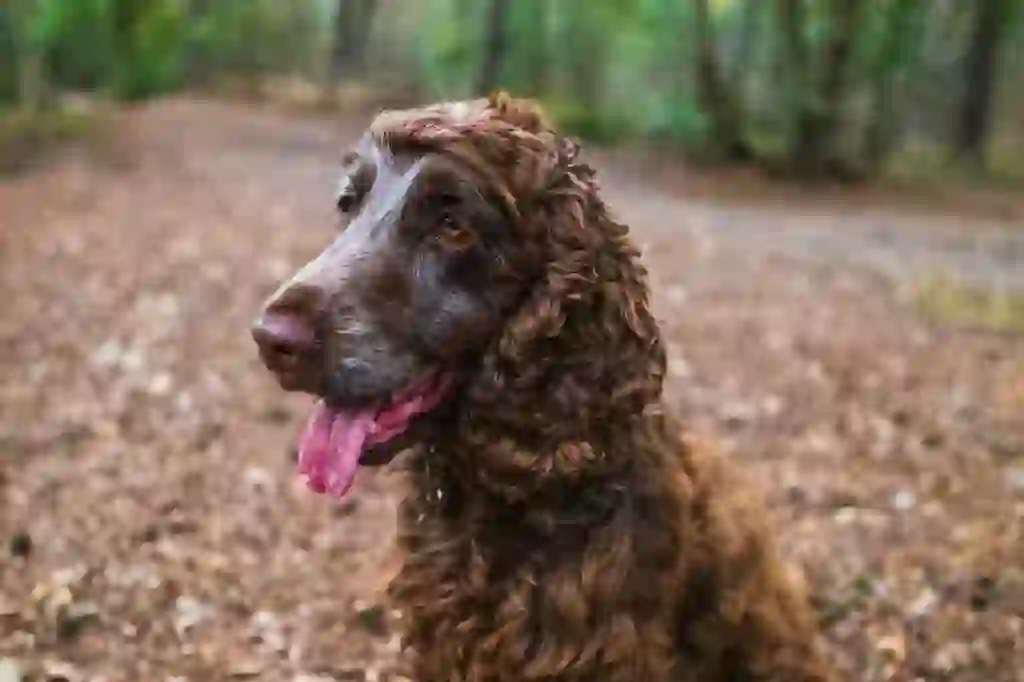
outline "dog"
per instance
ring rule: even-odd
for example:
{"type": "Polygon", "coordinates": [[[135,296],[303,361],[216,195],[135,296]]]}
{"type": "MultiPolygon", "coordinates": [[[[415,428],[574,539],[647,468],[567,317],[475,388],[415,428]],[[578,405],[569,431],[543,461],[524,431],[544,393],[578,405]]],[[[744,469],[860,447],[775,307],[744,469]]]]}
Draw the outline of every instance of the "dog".
{"type": "Polygon", "coordinates": [[[298,467],[311,490],[338,497],[350,493],[360,467],[385,465],[403,450],[412,492],[402,504],[399,543],[405,563],[389,589],[401,610],[414,676],[422,682],[588,682],[751,681],[820,682],[835,679],[818,644],[817,623],[801,583],[779,555],[763,510],[713,448],[695,442],[662,407],[666,359],[660,332],[649,306],[646,272],[624,226],[612,218],[576,142],[556,132],[537,105],[502,93],[483,99],[381,113],[343,160],[343,178],[336,198],[342,230],[323,252],[269,298],[252,329],[260,356],[285,390],[307,392],[319,398],[298,444],[298,467]]]}

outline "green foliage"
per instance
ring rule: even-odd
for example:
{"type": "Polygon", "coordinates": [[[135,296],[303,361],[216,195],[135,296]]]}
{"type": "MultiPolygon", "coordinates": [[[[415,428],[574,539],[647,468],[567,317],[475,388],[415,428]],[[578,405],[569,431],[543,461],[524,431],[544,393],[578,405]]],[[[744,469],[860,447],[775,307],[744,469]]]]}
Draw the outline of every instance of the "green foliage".
{"type": "Polygon", "coordinates": [[[314,2],[282,2],[278,0],[222,0],[210,3],[208,11],[193,16],[186,40],[191,72],[201,80],[218,72],[252,74],[280,70],[311,70],[316,63],[318,51],[323,51],[327,46],[322,34],[329,29],[325,22],[318,27],[321,18],[314,2]]]}
{"type": "Polygon", "coordinates": [[[180,84],[183,71],[183,41],[185,33],[186,8],[183,0],[164,0],[138,3],[134,0],[113,0],[113,37],[115,60],[113,71],[113,88],[118,95],[127,99],[138,99],[170,90],[180,84]]]}
{"type": "Polygon", "coordinates": [[[551,81],[553,75],[551,61],[554,49],[549,23],[550,14],[544,0],[517,0],[510,6],[509,29],[511,36],[510,57],[504,61],[504,84],[513,91],[535,96],[542,94],[551,81]]]}
{"type": "Polygon", "coordinates": [[[47,84],[58,89],[101,90],[125,99],[143,98],[181,87],[189,78],[201,82],[216,74],[226,72],[251,74],[277,70],[304,70],[312,73],[327,45],[330,29],[324,0],[150,0],[17,0],[17,4],[0,4],[0,101],[12,102],[17,95],[18,65],[35,53],[42,56],[47,84]]]}
{"type": "MultiPolygon", "coordinates": [[[[696,36],[711,35],[716,66],[753,158],[762,162],[790,155],[801,132],[829,138],[829,151],[870,172],[884,167],[884,158],[914,136],[942,145],[963,85],[960,64],[971,34],[971,3],[910,0],[860,0],[852,37],[852,54],[838,75],[828,73],[841,0],[709,0],[709,24],[698,34],[693,0],[518,0],[508,3],[504,29],[506,48],[499,68],[500,84],[518,94],[539,97],[566,130],[600,141],[645,137],[690,150],[715,150],[723,118],[710,112],[697,94],[709,92],[696,67],[696,36]],[[796,23],[786,27],[784,7],[795,9],[796,23]],[[831,76],[841,92],[831,97],[825,84],[831,76]]],[[[0,5],[0,102],[12,102],[26,82],[45,93],[67,89],[99,90],[127,99],[146,97],[191,84],[208,84],[224,74],[253,76],[274,72],[301,73],[318,80],[326,73],[340,0],[8,0],[0,5]]],[[[422,99],[474,96],[487,48],[490,0],[380,0],[365,64],[367,84],[405,84],[422,99]]],[[[1024,38],[1022,0],[1000,0],[1010,47],[1024,38]]],[[[1024,67],[1018,51],[1005,49],[1004,93],[1024,67]]],[[[1019,97],[1003,107],[1008,112],[1019,110],[1019,97]]]]}
{"type": "Polygon", "coordinates": [[[93,89],[107,86],[107,76],[115,63],[112,28],[109,18],[112,4],[111,0],[78,0],[68,3],[54,4],[47,8],[46,18],[49,23],[46,38],[49,70],[53,81],[67,87],[79,89],[93,89]]]}
{"type": "Polygon", "coordinates": [[[421,80],[421,88],[428,95],[438,97],[467,96],[474,95],[468,89],[475,79],[476,69],[483,52],[478,40],[481,30],[465,30],[470,26],[484,26],[484,13],[480,11],[482,4],[460,2],[456,0],[439,0],[423,3],[419,33],[411,37],[415,45],[415,62],[413,66],[421,80]]]}
{"type": "MultiPolygon", "coordinates": [[[[970,14],[961,3],[930,3],[917,0],[860,0],[854,13],[850,58],[829,73],[841,14],[841,0],[793,0],[797,15],[795,33],[783,30],[780,0],[712,0],[709,4],[717,59],[731,96],[736,100],[745,138],[757,160],[772,164],[790,155],[801,125],[805,133],[826,137],[824,173],[831,167],[850,175],[878,170],[885,155],[897,150],[907,125],[928,126],[931,118],[950,119],[958,87],[952,61],[969,40],[970,14]],[[925,48],[930,30],[937,45],[928,61],[925,48]],[[838,83],[838,94],[829,94],[828,82],[838,83]]],[[[693,2],[686,0],[595,0],[582,9],[582,0],[515,0],[506,17],[507,48],[501,68],[501,84],[519,94],[539,97],[562,127],[599,142],[641,136],[704,152],[714,147],[715,128],[697,99],[693,2]]],[[[455,98],[484,94],[472,91],[485,53],[487,0],[390,0],[390,14],[415,17],[401,24],[390,21],[385,39],[406,55],[401,70],[423,98],[455,98]]],[[[1021,6],[1021,0],[1005,0],[1007,11],[1021,6]]]]}
{"type": "Polygon", "coordinates": [[[17,80],[14,68],[7,68],[16,64],[17,58],[14,21],[9,8],[5,5],[0,5],[0,66],[0,102],[13,102],[17,95],[17,80]]]}

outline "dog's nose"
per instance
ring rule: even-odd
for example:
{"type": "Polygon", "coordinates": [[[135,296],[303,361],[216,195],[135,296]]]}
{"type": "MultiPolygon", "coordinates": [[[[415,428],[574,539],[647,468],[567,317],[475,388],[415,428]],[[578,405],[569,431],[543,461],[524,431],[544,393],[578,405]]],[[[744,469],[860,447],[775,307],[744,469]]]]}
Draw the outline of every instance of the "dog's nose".
{"type": "Polygon", "coordinates": [[[252,326],[252,335],[263,356],[272,362],[290,361],[314,348],[316,344],[316,335],[313,321],[319,308],[320,294],[315,288],[306,286],[298,286],[287,289],[269,303],[260,317],[252,326]]]}
{"type": "Polygon", "coordinates": [[[315,345],[315,338],[313,329],[299,317],[293,314],[267,312],[253,325],[252,335],[262,353],[268,356],[275,356],[281,359],[300,355],[309,350],[315,345]]]}

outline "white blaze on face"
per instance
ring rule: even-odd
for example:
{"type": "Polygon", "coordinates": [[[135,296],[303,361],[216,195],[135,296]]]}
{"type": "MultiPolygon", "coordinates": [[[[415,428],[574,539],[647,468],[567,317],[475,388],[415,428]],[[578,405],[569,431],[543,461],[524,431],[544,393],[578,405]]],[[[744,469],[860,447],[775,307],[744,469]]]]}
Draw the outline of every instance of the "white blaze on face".
{"type": "MultiPolygon", "coordinates": [[[[304,286],[314,287],[327,293],[325,298],[331,298],[342,289],[352,273],[353,268],[387,242],[389,230],[380,228],[396,223],[405,200],[424,162],[422,158],[418,159],[400,174],[396,172],[390,153],[374,144],[362,146],[361,155],[377,169],[375,182],[366,196],[361,198],[361,207],[341,234],[337,235],[318,257],[308,263],[288,281],[284,282],[264,305],[268,308],[293,288],[304,286]]],[[[335,201],[353,189],[353,177],[347,170],[338,181],[335,201]]]]}

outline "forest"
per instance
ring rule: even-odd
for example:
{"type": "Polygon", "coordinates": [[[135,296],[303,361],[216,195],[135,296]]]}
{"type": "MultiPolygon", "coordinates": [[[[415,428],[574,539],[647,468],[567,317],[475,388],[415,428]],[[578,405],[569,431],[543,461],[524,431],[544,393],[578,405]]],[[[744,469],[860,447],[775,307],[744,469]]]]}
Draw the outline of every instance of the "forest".
{"type": "Polygon", "coordinates": [[[698,160],[750,164],[804,177],[865,179],[896,165],[943,166],[1019,174],[1024,95],[1018,85],[1024,76],[1020,0],[520,0],[88,0],[12,0],[0,7],[0,99],[7,107],[38,108],[62,92],[87,91],[131,101],[189,87],[210,87],[222,80],[287,75],[326,89],[354,81],[419,100],[479,95],[498,87],[539,98],[566,129],[598,141],[642,140],[669,147],[698,160]]]}

